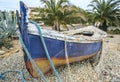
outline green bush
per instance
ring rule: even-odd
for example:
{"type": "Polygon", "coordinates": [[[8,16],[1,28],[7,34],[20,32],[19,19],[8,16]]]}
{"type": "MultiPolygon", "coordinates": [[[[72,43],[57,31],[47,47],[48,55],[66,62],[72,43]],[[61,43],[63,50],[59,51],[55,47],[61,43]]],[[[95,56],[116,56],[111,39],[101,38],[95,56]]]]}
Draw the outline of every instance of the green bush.
{"type": "Polygon", "coordinates": [[[114,29],[116,30],[111,30],[111,33],[116,34],[120,34],[120,29],[114,29]]]}
{"type": "MultiPolygon", "coordinates": [[[[9,44],[10,40],[11,40],[13,35],[15,35],[16,32],[18,28],[16,27],[17,25],[17,18],[15,13],[13,12],[7,12],[3,11],[5,12],[0,11],[0,47],[5,46],[6,48],[7,45],[6,44],[9,44]]],[[[8,45],[8,46],[9,46],[10,45],[8,45]]]]}

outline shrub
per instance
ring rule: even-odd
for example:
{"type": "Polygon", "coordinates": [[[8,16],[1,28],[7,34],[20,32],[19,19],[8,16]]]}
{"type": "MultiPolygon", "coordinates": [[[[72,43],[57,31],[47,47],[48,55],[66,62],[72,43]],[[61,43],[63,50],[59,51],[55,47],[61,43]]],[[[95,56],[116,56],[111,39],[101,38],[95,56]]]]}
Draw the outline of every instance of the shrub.
{"type": "MultiPolygon", "coordinates": [[[[7,46],[6,44],[9,44],[9,41],[11,40],[13,35],[15,35],[16,32],[18,28],[16,27],[17,26],[17,17],[16,17],[16,14],[14,12],[2,12],[2,11],[0,11],[0,47],[2,47],[2,46],[7,46]]],[[[9,45],[8,46],[9,46],[9,45]]]]}
{"type": "Polygon", "coordinates": [[[111,33],[116,34],[120,34],[120,29],[116,28],[118,29],[111,30],[111,33]]]}

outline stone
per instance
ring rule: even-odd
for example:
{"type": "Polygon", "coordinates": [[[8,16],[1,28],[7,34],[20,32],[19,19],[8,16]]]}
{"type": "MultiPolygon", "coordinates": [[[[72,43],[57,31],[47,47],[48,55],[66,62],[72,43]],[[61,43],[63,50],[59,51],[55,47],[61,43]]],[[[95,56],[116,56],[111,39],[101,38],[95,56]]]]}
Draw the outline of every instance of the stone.
{"type": "Polygon", "coordinates": [[[5,52],[6,51],[0,50],[0,55],[4,54],[5,52]]]}

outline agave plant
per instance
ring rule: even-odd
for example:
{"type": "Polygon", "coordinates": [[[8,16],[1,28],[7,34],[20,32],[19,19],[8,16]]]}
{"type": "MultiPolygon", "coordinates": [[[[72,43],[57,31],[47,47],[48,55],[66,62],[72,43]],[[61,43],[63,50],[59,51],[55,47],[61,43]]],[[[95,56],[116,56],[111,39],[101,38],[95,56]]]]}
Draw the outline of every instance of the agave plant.
{"type": "Polygon", "coordinates": [[[16,28],[17,24],[17,18],[14,12],[4,12],[0,11],[0,48],[3,44],[4,46],[4,42],[5,43],[12,38],[13,34],[14,36],[17,30],[17,26],[16,28]]]}

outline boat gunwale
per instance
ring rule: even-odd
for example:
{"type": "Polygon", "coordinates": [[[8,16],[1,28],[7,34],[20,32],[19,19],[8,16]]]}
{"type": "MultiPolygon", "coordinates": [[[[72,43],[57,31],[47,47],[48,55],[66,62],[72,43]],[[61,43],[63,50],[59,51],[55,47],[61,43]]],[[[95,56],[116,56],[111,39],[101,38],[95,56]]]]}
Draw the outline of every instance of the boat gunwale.
{"type": "MultiPolygon", "coordinates": [[[[65,32],[59,32],[54,30],[44,29],[40,27],[42,31],[42,36],[48,38],[57,39],[58,40],[70,42],[83,43],[87,43],[98,42],[102,42],[103,40],[103,38],[96,39],[96,38],[95,37],[89,36],[90,37],[85,37],[84,34],[81,38],[81,36],[77,37],[74,35],[68,35],[63,33],[65,32]],[[95,38],[95,39],[89,39],[90,38],[95,38]]],[[[30,22],[28,22],[27,26],[28,26],[27,30],[28,34],[40,36],[40,34],[35,24],[34,24],[30,22]]]]}
{"type": "MultiPolygon", "coordinates": [[[[66,34],[65,37],[61,38],[52,37],[43,35],[44,38],[48,38],[57,40],[70,42],[77,43],[89,43],[98,42],[102,42],[103,40],[104,39],[94,40],[79,40],[81,39],[77,40],[77,38],[73,40],[69,39],[66,38],[66,34]]],[[[28,35],[38,36],[39,37],[41,35],[33,33],[28,33],[28,35]]]]}

